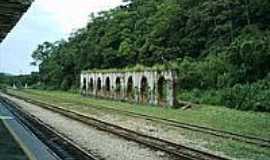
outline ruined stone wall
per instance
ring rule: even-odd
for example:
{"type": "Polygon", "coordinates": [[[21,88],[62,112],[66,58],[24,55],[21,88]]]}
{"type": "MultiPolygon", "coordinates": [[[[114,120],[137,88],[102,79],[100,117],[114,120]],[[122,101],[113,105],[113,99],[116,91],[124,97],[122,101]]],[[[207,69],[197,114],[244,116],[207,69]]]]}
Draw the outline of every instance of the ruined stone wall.
{"type": "Polygon", "coordinates": [[[82,94],[90,96],[106,98],[118,100],[122,100],[137,103],[158,105],[165,106],[174,106],[176,101],[175,96],[175,90],[176,72],[171,70],[166,71],[152,71],[136,72],[138,71],[130,72],[94,72],[83,72],[81,75],[81,90],[82,94]]]}

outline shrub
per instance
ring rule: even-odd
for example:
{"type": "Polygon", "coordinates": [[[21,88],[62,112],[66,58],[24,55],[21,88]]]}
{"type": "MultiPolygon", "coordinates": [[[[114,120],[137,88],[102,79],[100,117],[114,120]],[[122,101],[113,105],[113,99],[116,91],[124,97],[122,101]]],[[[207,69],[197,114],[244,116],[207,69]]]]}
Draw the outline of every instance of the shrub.
{"type": "Polygon", "coordinates": [[[183,90],[179,90],[178,97],[179,99],[192,102],[201,104],[220,105],[227,106],[225,107],[241,110],[251,111],[270,112],[270,81],[267,79],[264,80],[261,80],[255,83],[249,84],[237,84],[230,88],[218,89],[219,90],[211,89],[199,89],[183,90]]]}
{"type": "Polygon", "coordinates": [[[179,73],[178,77],[179,77],[178,83],[182,85],[179,86],[183,89],[192,89],[196,88],[203,89],[216,88],[220,88],[226,86],[226,80],[230,78],[227,73],[228,71],[229,65],[225,64],[225,60],[223,56],[222,55],[216,56],[218,55],[212,55],[202,59],[204,60],[197,61],[191,60],[193,59],[186,58],[179,62],[179,68],[178,66],[179,73]]]}
{"type": "Polygon", "coordinates": [[[226,106],[231,108],[235,108],[241,110],[249,110],[266,112],[266,111],[270,112],[270,81],[264,80],[251,84],[246,84],[244,85],[238,84],[231,88],[227,89],[224,90],[222,96],[222,103],[226,106]]]}
{"type": "Polygon", "coordinates": [[[221,96],[220,91],[216,90],[207,90],[194,89],[190,90],[181,90],[178,96],[179,99],[192,102],[194,103],[203,104],[220,105],[222,105],[222,100],[221,102],[222,97],[221,96]]]}
{"type": "Polygon", "coordinates": [[[242,30],[244,31],[233,41],[226,51],[226,59],[227,63],[234,66],[230,72],[234,74],[230,77],[236,80],[236,83],[244,83],[248,82],[250,83],[255,82],[259,79],[263,79],[270,71],[270,31],[265,32],[258,30],[255,26],[250,26],[242,30]]]}
{"type": "Polygon", "coordinates": [[[46,90],[47,88],[45,84],[41,83],[36,83],[38,84],[32,84],[34,85],[30,86],[30,88],[35,89],[46,90]]]}

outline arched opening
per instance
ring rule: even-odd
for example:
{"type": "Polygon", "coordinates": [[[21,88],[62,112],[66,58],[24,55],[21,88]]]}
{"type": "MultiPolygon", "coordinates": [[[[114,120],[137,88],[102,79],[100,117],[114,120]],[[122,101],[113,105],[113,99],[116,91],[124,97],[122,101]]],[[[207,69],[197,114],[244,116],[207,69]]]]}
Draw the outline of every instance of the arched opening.
{"type": "Polygon", "coordinates": [[[92,92],[94,88],[93,78],[91,78],[89,84],[89,91],[92,92]]]}
{"type": "Polygon", "coordinates": [[[140,90],[141,94],[141,102],[143,103],[147,103],[148,99],[148,85],[147,78],[143,76],[141,80],[141,86],[140,90]]]}
{"type": "Polygon", "coordinates": [[[110,79],[111,78],[107,77],[105,83],[105,89],[107,96],[110,92],[110,79]]]}
{"type": "Polygon", "coordinates": [[[167,93],[166,82],[165,78],[163,76],[159,78],[158,83],[158,89],[157,87],[158,91],[158,101],[159,105],[163,105],[166,104],[166,97],[167,93]]]}
{"type": "Polygon", "coordinates": [[[97,91],[100,92],[102,87],[101,86],[101,78],[98,78],[97,81],[97,91]]]}
{"type": "Polygon", "coordinates": [[[86,78],[83,78],[82,90],[83,92],[81,93],[86,94],[86,86],[87,82],[86,78]]]}
{"type": "Polygon", "coordinates": [[[117,77],[116,80],[116,86],[115,90],[117,97],[119,97],[121,92],[121,81],[120,77],[117,77]]]}
{"type": "Polygon", "coordinates": [[[129,101],[133,99],[134,98],[133,95],[134,97],[133,92],[133,80],[131,76],[128,78],[127,87],[127,97],[129,101]]]}

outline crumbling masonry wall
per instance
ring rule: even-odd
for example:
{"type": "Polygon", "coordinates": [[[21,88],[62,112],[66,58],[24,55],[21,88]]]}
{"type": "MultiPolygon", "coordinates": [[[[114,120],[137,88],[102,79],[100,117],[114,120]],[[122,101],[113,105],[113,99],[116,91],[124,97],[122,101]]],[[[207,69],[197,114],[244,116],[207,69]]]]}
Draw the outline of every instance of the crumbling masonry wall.
{"type": "Polygon", "coordinates": [[[176,85],[176,72],[172,70],[158,71],[153,70],[149,71],[144,71],[114,72],[108,72],[102,70],[98,71],[90,72],[92,71],[85,71],[81,73],[81,93],[84,95],[98,97],[120,100],[137,103],[146,104],[158,105],[165,106],[174,106],[176,102],[175,93],[176,85]]]}

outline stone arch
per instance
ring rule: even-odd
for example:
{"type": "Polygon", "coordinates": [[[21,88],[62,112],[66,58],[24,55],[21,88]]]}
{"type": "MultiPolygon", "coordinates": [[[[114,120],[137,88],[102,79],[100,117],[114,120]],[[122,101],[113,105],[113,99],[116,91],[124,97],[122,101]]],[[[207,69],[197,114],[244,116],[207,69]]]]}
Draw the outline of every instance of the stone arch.
{"type": "Polygon", "coordinates": [[[83,79],[83,83],[82,90],[85,92],[87,88],[87,81],[85,77],[83,79]]]}
{"type": "Polygon", "coordinates": [[[128,79],[127,84],[127,96],[128,100],[132,100],[134,98],[133,95],[134,97],[133,92],[133,79],[131,75],[128,79]]]}
{"type": "Polygon", "coordinates": [[[111,89],[110,78],[108,77],[106,77],[105,84],[105,91],[107,95],[109,94],[111,89]]]}
{"type": "Polygon", "coordinates": [[[115,83],[116,88],[115,89],[116,95],[119,97],[121,93],[121,81],[120,77],[117,77],[115,83]]]}
{"type": "Polygon", "coordinates": [[[105,87],[106,91],[108,91],[109,93],[111,85],[110,84],[110,78],[108,76],[105,81],[105,87]]]}
{"type": "Polygon", "coordinates": [[[158,79],[157,88],[158,104],[161,105],[165,105],[167,100],[167,85],[166,80],[164,76],[162,76],[158,79]]]}
{"type": "Polygon", "coordinates": [[[100,92],[102,88],[101,82],[101,78],[99,77],[98,76],[97,83],[97,91],[100,92]]]}
{"type": "Polygon", "coordinates": [[[148,93],[148,89],[149,89],[148,85],[148,81],[146,77],[144,75],[141,79],[140,86],[140,92],[141,102],[143,103],[147,103],[148,101],[148,95],[149,97],[148,93]]]}
{"type": "Polygon", "coordinates": [[[82,95],[86,95],[87,86],[87,82],[86,77],[82,77],[81,89],[81,93],[82,95]]]}
{"type": "Polygon", "coordinates": [[[94,83],[93,78],[90,78],[89,85],[89,91],[92,92],[94,88],[94,83]]]}

